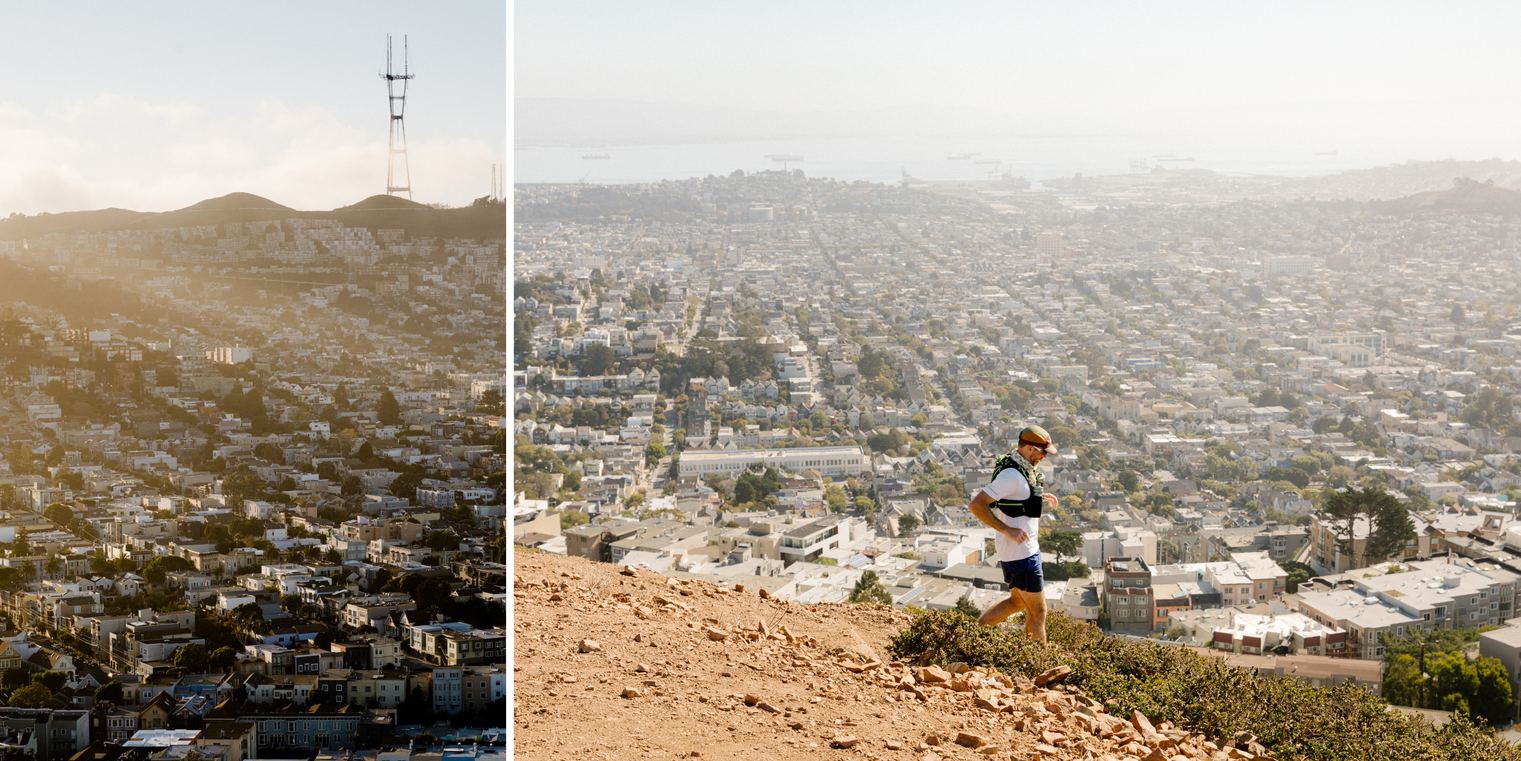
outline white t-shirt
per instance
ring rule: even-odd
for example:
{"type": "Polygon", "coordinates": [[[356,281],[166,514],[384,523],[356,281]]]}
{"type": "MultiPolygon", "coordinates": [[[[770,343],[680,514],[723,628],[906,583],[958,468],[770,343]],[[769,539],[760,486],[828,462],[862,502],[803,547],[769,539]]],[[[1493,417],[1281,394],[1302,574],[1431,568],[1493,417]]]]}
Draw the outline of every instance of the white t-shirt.
{"type": "MultiPolygon", "coordinates": [[[[1017,544],[1001,532],[994,536],[995,549],[1001,562],[1025,559],[1038,554],[1038,518],[1009,516],[996,508],[992,508],[992,514],[1009,526],[1025,531],[1029,537],[1023,544],[1017,544]]],[[[992,500],[1026,500],[1031,496],[1030,484],[1016,468],[1005,468],[983,491],[992,500]]]]}

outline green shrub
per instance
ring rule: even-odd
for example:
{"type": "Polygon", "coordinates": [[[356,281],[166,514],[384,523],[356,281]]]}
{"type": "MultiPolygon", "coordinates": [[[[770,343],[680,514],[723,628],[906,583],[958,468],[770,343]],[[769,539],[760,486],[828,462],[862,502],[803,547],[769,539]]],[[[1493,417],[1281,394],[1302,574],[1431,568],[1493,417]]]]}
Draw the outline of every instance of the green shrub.
{"type": "Polygon", "coordinates": [[[1091,698],[1106,703],[1113,714],[1127,716],[1136,709],[1157,720],[1168,720],[1212,738],[1227,738],[1240,731],[1252,731],[1279,761],[1377,759],[1384,761],[1443,759],[1454,761],[1521,760],[1521,750],[1496,739],[1491,731],[1459,715],[1441,729],[1391,710],[1383,700],[1350,682],[1332,688],[1317,688],[1291,677],[1264,676],[1190,649],[1105,636],[1095,627],[1056,613],[1047,618],[1048,643],[1033,642],[1013,627],[983,627],[956,611],[913,611],[914,621],[890,641],[889,651],[894,658],[928,664],[964,662],[1032,676],[1060,664],[1074,668],[1066,682],[1082,687],[1091,698]]]}

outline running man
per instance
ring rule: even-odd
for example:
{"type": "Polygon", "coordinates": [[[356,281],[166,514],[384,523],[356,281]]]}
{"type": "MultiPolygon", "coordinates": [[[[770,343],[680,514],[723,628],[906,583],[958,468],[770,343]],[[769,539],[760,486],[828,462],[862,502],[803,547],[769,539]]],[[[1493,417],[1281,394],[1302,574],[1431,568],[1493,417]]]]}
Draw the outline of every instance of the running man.
{"type": "Polygon", "coordinates": [[[1040,426],[1030,426],[1021,431],[1016,449],[997,460],[991,482],[971,500],[969,509],[979,520],[996,530],[995,547],[1010,596],[989,607],[979,618],[979,624],[992,627],[1023,609],[1026,633],[1034,640],[1045,641],[1046,604],[1043,592],[1043,573],[1038,542],[1039,518],[1044,506],[1056,509],[1056,496],[1043,491],[1043,476],[1037,466],[1046,457],[1056,453],[1057,449],[1048,433],[1040,426]]]}

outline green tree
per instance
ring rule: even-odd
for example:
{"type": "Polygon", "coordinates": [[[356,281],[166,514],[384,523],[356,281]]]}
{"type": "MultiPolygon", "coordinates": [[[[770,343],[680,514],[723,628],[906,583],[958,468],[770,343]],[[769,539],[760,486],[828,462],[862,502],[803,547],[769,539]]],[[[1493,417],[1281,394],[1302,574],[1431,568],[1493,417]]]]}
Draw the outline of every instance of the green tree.
{"type": "Polygon", "coordinates": [[[1044,575],[1047,581],[1061,581],[1076,578],[1080,579],[1089,577],[1091,570],[1084,560],[1070,560],[1050,564],[1044,568],[1044,575]]]}
{"type": "Polygon", "coordinates": [[[50,692],[56,692],[62,689],[69,680],[69,676],[66,672],[51,670],[33,673],[30,678],[31,683],[36,684],[40,684],[47,688],[50,692]]]}
{"type": "Polygon", "coordinates": [[[851,603],[874,603],[892,605],[892,599],[875,572],[869,570],[864,572],[856,584],[847,601],[851,603]]]}
{"type": "Polygon", "coordinates": [[[201,674],[205,672],[208,661],[208,654],[205,646],[199,643],[192,642],[181,646],[174,651],[172,662],[175,668],[184,668],[186,674],[201,674]]]}
{"type": "Polygon", "coordinates": [[[101,704],[108,703],[112,705],[122,705],[124,702],[124,689],[122,683],[117,680],[111,680],[95,691],[94,698],[96,703],[101,704]]]}
{"type": "Polygon", "coordinates": [[[1039,544],[1042,550],[1052,553],[1059,559],[1064,556],[1075,556],[1079,554],[1082,544],[1082,535],[1079,531],[1050,529],[1042,529],[1039,544]]]}
{"type": "Polygon", "coordinates": [[[958,611],[974,619],[979,618],[982,614],[982,609],[976,606],[971,600],[969,594],[963,594],[955,603],[954,610],[958,611]]]}
{"type": "Polygon", "coordinates": [[[30,444],[24,442],[20,442],[10,446],[6,451],[6,458],[11,465],[13,472],[20,474],[26,474],[32,472],[35,460],[35,455],[30,444]]]}
{"type": "Polygon", "coordinates": [[[237,470],[224,476],[221,487],[222,493],[230,505],[241,506],[245,500],[261,500],[266,492],[266,484],[257,474],[247,467],[242,467],[237,470]]]}
{"type": "Polygon", "coordinates": [[[218,648],[210,653],[207,664],[209,668],[218,671],[225,672],[234,668],[237,662],[238,651],[228,645],[218,648]]]}
{"type": "Polygon", "coordinates": [[[663,445],[658,441],[651,441],[647,446],[645,452],[646,467],[651,467],[666,456],[666,451],[663,445]]]}
{"type": "Polygon", "coordinates": [[[1081,436],[1069,426],[1059,425],[1047,430],[1055,444],[1064,450],[1074,446],[1081,442],[1081,436]]]}
{"type": "Polygon", "coordinates": [[[1140,479],[1138,475],[1134,470],[1122,470],[1118,477],[1122,489],[1127,492],[1135,492],[1140,486],[1140,479]]]}
{"type": "Polygon", "coordinates": [[[848,504],[848,498],[843,488],[837,484],[830,484],[825,487],[824,494],[826,503],[830,511],[838,514],[844,512],[848,504]]]}
{"type": "MultiPolygon", "coordinates": [[[[229,614],[229,618],[236,622],[246,625],[251,625],[265,621],[262,609],[257,603],[250,602],[235,607],[229,614]]],[[[383,569],[374,577],[377,581],[381,578],[381,574],[386,574],[387,579],[390,575],[383,569]]]]}
{"type": "Polygon", "coordinates": [[[357,496],[364,493],[364,488],[363,484],[357,476],[349,476],[342,481],[341,489],[342,496],[349,497],[357,496]]]}
{"type": "Polygon", "coordinates": [[[477,411],[490,415],[496,415],[500,416],[505,414],[505,400],[502,391],[495,388],[490,388],[483,392],[476,406],[477,411]]]}
{"type": "Polygon", "coordinates": [[[1333,530],[1337,536],[1338,550],[1352,560],[1354,568],[1383,561],[1401,551],[1415,535],[1414,526],[1407,510],[1398,500],[1380,488],[1371,487],[1363,489],[1352,488],[1334,492],[1326,499],[1323,510],[1336,521],[1333,530]],[[1358,516],[1367,518],[1370,529],[1362,556],[1355,556],[1354,550],[1353,527],[1358,516]]]}
{"type": "Polygon", "coordinates": [[[1296,594],[1298,586],[1316,575],[1311,567],[1301,562],[1290,560],[1278,561],[1278,565],[1287,572],[1286,587],[1287,594],[1296,594]]]}
{"type": "Polygon", "coordinates": [[[84,474],[65,467],[55,472],[54,479],[55,484],[77,491],[84,489],[84,474]]]}
{"type": "Polygon", "coordinates": [[[161,555],[153,558],[142,569],[141,574],[146,581],[155,586],[161,586],[165,583],[167,573],[193,570],[194,566],[189,561],[177,556],[167,555],[161,555]]]}
{"type": "Polygon", "coordinates": [[[579,510],[563,510],[559,513],[561,527],[562,531],[567,529],[586,524],[590,522],[590,517],[585,513],[579,510]]]}
{"type": "Polygon", "coordinates": [[[447,551],[457,551],[462,539],[451,530],[436,530],[428,533],[423,545],[438,552],[447,551]]]}
{"type": "MultiPolygon", "coordinates": [[[[416,491],[426,477],[426,473],[422,468],[408,467],[394,479],[387,488],[393,496],[401,497],[410,501],[414,500],[416,496],[416,491]]],[[[566,479],[568,489],[569,476],[567,472],[566,479]]]]}
{"type": "Polygon", "coordinates": [[[920,520],[915,516],[911,514],[906,514],[899,517],[898,524],[899,534],[905,536],[913,534],[920,527],[920,520]]]}
{"type": "Polygon", "coordinates": [[[855,508],[869,519],[877,513],[877,505],[871,498],[863,495],[855,498],[854,503],[855,508]]]}
{"type": "Polygon", "coordinates": [[[319,705],[325,703],[329,700],[330,696],[328,692],[321,688],[313,688],[307,693],[306,700],[306,705],[311,706],[319,705]]]}
{"type": "Polygon", "coordinates": [[[1499,659],[1491,657],[1480,657],[1471,663],[1476,672],[1477,684],[1473,698],[1469,701],[1470,707],[1492,725],[1499,725],[1509,718],[1514,697],[1510,681],[1503,663],[1499,659]]]}
{"type": "Polygon", "coordinates": [[[24,708],[40,708],[48,704],[52,699],[54,692],[41,684],[33,683],[13,691],[8,703],[10,706],[24,708]]]}
{"type": "Polygon", "coordinates": [[[413,724],[428,725],[433,721],[434,715],[432,704],[427,695],[421,688],[413,686],[398,709],[398,719],[413,724]]]}
{"type": "Polygon", "coordinates": [[[44,517],[52,521],[59,526],[67,529],[72,527],[75,521],[75,517],[71,509],[66,505],[58,501],[47,506],[42,513],[44,517]]]}
{"type": "Polygon", "coordinates": [[[377,419],[383,425],[399,425],[401,421],[401,415],[399,403],[389,387],[384,387],[380,398],[377,404],[377,419]]]}
{"type": "Polygon", "coordinates": [[[605,375],[615,365],[615,356],[612,350],[605,345],[593,343],[586,346],[585,353],[581,366],[586,375],[591,376],[605,375]]]}
{"type": "Polygon", "coordinates": [[[1296,467],[1290,468],[1273,467],[1269,470],[1265,478],[1270,481],[1286,481],[1292,484],[1298,489],[1303,489],[1309,486],[1310,478],[1308,474],[1296,467]]]}

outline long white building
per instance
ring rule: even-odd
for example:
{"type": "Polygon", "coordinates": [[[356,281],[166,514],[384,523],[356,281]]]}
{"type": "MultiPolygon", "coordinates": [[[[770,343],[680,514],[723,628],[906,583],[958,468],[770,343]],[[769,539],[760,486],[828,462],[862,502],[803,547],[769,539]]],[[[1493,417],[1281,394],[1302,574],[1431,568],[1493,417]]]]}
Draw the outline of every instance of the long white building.
{"type": "Polygon", "coordinates": [[[679,460],[681,476],[696,476],[700,478],[711,472],[736,476],[752,466],[768,467],[798,473],[810,469],[818,471],[820,475],[838,478],[858,475],[869,470],[871,461],[859,446],[721,451],[687,451],[682,453],[679,460]]]}

